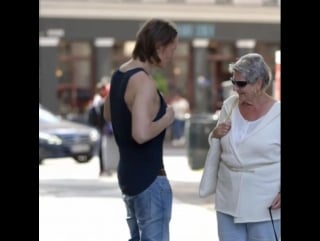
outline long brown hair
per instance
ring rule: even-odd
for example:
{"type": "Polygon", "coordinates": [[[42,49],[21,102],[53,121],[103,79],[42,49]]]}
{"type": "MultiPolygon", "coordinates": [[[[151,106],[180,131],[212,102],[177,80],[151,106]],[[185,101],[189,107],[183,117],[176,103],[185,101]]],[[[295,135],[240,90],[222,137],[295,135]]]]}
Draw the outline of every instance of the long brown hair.
{"type": "Polygon", "coordinates": [[[157,19],[152,19],[145,22],[138,32],[137,37],[136,44],[133,51],[132,56],[134,59],[138,59],[143,62],[147,61],[151,63],[160,63],[160,59],[157,53],[157,48],[161,46],[166,46],[173,42],[177,36],[177,31],[175,25],[171,22],[163,20],[157,19]]]}

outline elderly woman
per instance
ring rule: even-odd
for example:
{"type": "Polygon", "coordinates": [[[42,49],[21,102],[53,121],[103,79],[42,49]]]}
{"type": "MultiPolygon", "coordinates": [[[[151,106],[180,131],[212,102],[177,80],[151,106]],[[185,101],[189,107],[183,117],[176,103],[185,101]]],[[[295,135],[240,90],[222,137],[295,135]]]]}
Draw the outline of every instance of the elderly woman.
{"type": "Polygon", "coordinates": [[[280,139],[280,102],[267,94],[266,90],[272,81],[270,69],[260,54],[250,53],[243,56],[235,63],[230,65],[230,71],[233,75],[231,80],[233,85],[233,90],[238,94],[229,97],[224,102],[217,125],[210,134],[208,138],[219,138],[221,145],[221,153],[215,197],[215,207],[217,214],[219,241],[257,241],[276,240],[280,239],[280,209],[281,205],[280,192],[280,164],[281,160],[280,153],[281,146],[280,139]],[[230,120],[225,120],[228,112],[231,112],[230,120]]]}

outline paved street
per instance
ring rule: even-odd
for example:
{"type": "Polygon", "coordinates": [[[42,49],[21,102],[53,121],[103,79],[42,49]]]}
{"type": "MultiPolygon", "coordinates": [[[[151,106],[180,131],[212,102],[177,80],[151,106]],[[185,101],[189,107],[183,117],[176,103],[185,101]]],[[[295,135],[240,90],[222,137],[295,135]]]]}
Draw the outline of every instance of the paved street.
{"type": "MultiPolygon", "coordinates": [[[[43,165],[39,166],[39,241],[123,241],[128,240],[128,230],[125,220],[125,211],[115,174],[110,177],[98,178],[98,159],[94,158],[89,164],[77,164],[71,159],[66,158],[57,160],[47,159],[43,165]]],[[[185,152],[181,147],[180,149],[165,149],[165,164],[168,177],[172,185],[174,196],[174,200],[171,226],[171,241],[217,241],[215,213],[213,207],[212,197],[204,199],[198,197],[198,187],[201,176],[201,171],[193,171],[188,167],[185,152]]]]}

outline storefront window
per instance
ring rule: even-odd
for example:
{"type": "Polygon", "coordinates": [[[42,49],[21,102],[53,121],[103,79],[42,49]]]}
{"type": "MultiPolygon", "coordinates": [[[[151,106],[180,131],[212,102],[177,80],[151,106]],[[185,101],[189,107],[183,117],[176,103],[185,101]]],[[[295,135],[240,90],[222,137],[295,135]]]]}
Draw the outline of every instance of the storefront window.
{"type": "Polygon", "coordinates": [[[75,42],[61,41],[58,48],[58,67],[56,71],[56,77],[58,78],[57,95],[60,104],[59,111],[61,114],[65,115],[71,112],[78,112],[84,109],[86,104],[91,98],[92,86],[92,64],[91,62],[92,48],[89,42],[75,42]]]}

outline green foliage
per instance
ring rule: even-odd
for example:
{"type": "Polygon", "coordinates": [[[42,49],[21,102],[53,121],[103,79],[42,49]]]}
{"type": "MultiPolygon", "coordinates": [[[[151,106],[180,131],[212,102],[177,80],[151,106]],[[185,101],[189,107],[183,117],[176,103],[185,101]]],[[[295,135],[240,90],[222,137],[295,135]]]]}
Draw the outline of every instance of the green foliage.
{"type": "Polygon", "coordinates": [[[158,88],[160,92],[164,95],[167,95],[169,90],[168,89],[168,82],[164,75],[165,74],[161,74],[163,73],[157,71],[157,72],[154,73],[153,76],[156,81],[157,88],[158,88]]]}

